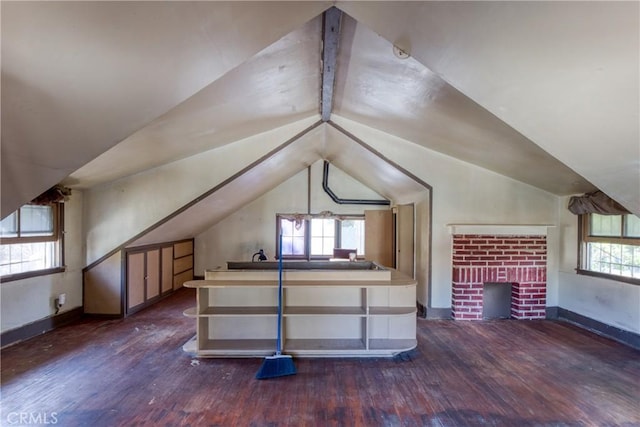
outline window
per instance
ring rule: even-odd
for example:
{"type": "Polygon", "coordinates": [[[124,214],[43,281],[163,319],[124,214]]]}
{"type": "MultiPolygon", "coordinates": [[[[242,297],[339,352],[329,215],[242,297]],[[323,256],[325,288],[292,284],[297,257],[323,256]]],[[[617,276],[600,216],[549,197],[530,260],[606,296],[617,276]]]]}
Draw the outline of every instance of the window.
{"type": "Polygon", "coordinates": [[[49,205],[25,205],[5,218],[0,223],[0,275],[4,281],[23,278],[41,274],[46,274],[61,270],[62,262],[62,240],[61,236],[62,204],[56,203],[49,205]]]}
{"type": "Polygon", "coordinates": [[[356,249],[359,257],[364,257],[364,217],[358,216],[341,217],[340,219],[306,215],[304,219],[294,215],[283,215],[277,215],[277,236],[282,231],[283,240],[282,247],[283,257],[291,259],[328,259],[332,257],[334,248],[356,249]]]}
{"type": "Polygon", "coordinates": [[[332,219],[312,218],[311,221],[311,245],[310,254],[313,256],[332,256],[334,247],[336,247],[336,220],[332,219]]]}
{"type": "MultiPolygon", "coordinates": [[[[293,220],[281,218],[278,218],[278,223],[279,227],[278,234],[282,231],[282,250],[284,258],[291,257],[302,257],[306,258],[307,253],[306,244],[306,234],[307,222],[303,220],[293,220]]],[[[276,252],[280,252],[278,248],[276,252]]]]}
{"type": "Polygon", "coordinates": [[[364,255],[365,233],[365,222],[363,218],[358,219],[346,219],[339,221],[340,239],[340,248],[352,249],[353,248],[357,249],[357,255],[363,257],[364,255]]]}
{"type": "Polygon", "coordinates": [[[631,281],[640,283],[640,217],[631,214],[623,215],[612,215],[586,214],[581,217],[582,225],[582,239],[581,270],[596,273],[600,275],[615,276],[624,278],[637,279],[631,281]]]}

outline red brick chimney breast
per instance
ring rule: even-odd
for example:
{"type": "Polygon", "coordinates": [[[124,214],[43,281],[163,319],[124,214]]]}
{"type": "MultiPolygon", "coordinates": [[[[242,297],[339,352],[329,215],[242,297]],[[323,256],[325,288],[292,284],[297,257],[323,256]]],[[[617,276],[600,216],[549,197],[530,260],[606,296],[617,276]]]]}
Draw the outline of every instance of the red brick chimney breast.
{"type": "Polygon", "coordinates": [[[545,235],[501,235],[453,234],[452,315],[455,320],[482,320],[483,291],[484,283],[493,282],[512,283],[511,317],[517,319],[543,319],[546,315],[547,240],[545,235]]]}

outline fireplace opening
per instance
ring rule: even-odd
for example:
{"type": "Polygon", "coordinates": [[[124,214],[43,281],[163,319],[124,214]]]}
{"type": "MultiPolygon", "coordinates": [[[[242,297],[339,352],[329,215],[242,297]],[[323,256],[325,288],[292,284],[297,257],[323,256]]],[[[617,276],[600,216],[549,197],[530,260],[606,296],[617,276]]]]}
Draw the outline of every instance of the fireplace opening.
{"type": "Polygon", "coordinates": [[[511,318],[512,284],[503,282],[485,282],[483,285],[483,295],[482,318],[486,320],[495,319],[506,319],[511,318]]]}

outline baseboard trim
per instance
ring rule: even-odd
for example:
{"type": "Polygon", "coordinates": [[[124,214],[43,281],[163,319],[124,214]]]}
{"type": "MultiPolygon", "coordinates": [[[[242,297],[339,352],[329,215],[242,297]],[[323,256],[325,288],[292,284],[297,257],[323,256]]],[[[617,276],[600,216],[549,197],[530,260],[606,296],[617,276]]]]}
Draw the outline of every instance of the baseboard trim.
{"type": "Polygon", "coordinates": [[[42,334],[77,320],[83,317],[83,307],[77,307],[66,312],[45,318],[2,333],[0,336],[0,347],[4,348],[8,346],[28,339],[42,334]]]}
{"type": "Polygon", "coordinates": [[[451,308],[440,308],[428,307],[426,310],[426,319],[435,320],[450,320],[452,317],[451,308]]]}
{"type": "Polygon", "coordinates": [[[590,318],[560,307],[557,307],[557,319],[568,322],[598,334],[615,340],[629,346],[640,350],[640,334],[624,330],[590,318]]]}
{"type": "Polygon", "coordinates": [[[551,307],[546,307],[546,319],[553,320],[558,319],[559,313],[559,308],[558,306],[555,306],[551,307]]]}

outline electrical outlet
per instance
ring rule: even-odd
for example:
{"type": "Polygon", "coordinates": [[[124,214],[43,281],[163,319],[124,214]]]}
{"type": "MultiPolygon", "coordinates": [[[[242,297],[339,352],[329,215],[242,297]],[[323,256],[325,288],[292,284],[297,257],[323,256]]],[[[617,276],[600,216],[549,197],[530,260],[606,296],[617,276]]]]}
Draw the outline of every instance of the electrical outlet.
{"type": "Polygon", "coordinates": [[[59,294],[57,298],[54,301],[55,310],[55,314],[59,314],[58,313],[61,307],[65,304],[66,300],[66,293],[61,293],[63,294],[59,294]]]}

